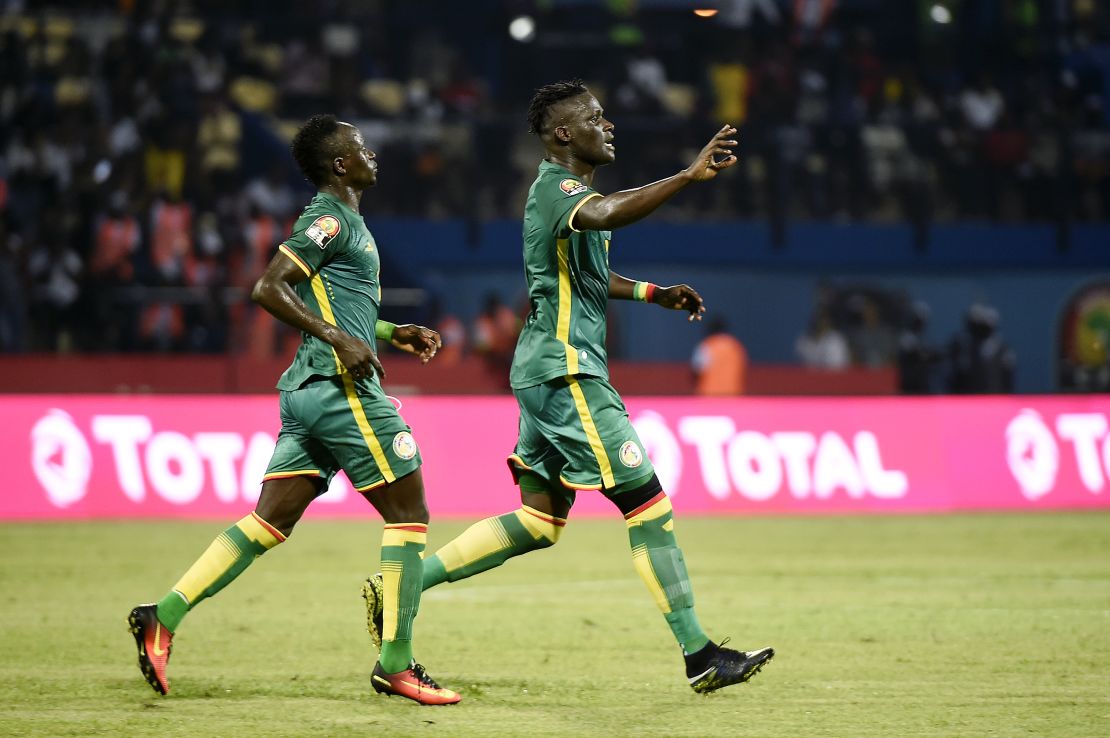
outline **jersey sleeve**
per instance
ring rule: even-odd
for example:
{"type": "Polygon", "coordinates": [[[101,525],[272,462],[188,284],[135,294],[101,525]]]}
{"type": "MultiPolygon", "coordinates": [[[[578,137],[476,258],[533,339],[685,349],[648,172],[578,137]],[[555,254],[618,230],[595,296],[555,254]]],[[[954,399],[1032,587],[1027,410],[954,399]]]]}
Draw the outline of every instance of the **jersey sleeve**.
{"type": "Polygon", "coordinates": [[[572,232],[581,230],[573,227],[571,222],[578,209],[589,200],[602,195],[578,179],[570,178],[557,179],[552,178],[541,182],[537,195],[537,204],[541,206],[541,211],[556,238],[564,238],[572,232]]]}
{"type": "Polygon", "coordinates": [[[337,215],[324,213],[299,219],[295,225],[292,235],[279,246],[279,250],[292,260],[310,277],[319,271],[335,254],[349,236],[347,224],[337,215]]]}

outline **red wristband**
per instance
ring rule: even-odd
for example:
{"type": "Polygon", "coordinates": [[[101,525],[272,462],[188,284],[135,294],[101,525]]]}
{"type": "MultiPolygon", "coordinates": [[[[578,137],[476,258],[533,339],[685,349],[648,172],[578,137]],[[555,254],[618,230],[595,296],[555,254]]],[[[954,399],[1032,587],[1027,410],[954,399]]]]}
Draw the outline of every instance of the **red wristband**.
{"type": "Polygon", "coordinates": [[[657,287],[654,283],[648,282],[645,291],[644,301],[648,303],[652,303],[653,299],[654,293],[657,287]]]}

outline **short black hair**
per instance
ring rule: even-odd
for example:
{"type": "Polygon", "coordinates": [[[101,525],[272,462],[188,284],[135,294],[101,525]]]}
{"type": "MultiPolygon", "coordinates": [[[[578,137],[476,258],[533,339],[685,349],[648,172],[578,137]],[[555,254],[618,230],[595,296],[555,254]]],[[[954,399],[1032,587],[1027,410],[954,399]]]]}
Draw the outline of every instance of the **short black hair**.
{"type": "Polygon", "coordinates": [[[568,98],[587,93],[588,89],[581,79],[574,79],[561,81],[546,85],[537,89],[533,96],[528,109],[527,118],[530,133],[539,135],[543,133],[546,123],[547,115],[551,106],[560,101],[568,98]]]}
{"type": "Polygon", "coordinates": [[[338,152],[335,135],[339,127],[339,122],[335,116],[330,114],[319,114],[311,116],[294,136],[291,146],[292,154],[301,171],[312,184],[319,186],[325,182],[331,170],[331,161],[338,152]]]}

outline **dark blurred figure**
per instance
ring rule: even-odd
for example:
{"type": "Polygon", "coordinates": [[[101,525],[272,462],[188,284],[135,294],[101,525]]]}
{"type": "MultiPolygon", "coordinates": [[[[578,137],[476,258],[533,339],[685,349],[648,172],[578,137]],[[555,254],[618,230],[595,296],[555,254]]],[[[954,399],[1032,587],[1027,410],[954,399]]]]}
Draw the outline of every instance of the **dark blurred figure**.
{"type": "Polygon", "coordinates": [[[948,381],[948,392],[955,394],[993,394],[1012,393],[1014,384],[1015,356],[998,330],[999,317],[997,310],[985,304],[977,303],[969,308],[965,318],[965,327],[954,336],[949,347],[951,370],[948,381]]]}
{"type": "Polygon", "coordinates": [[[943,352],[929,344],[925,337],[930,311],[926,304],[919,301],[912,305],[908,326],[899,337],[898,354],[900,393],[909,395],[932,394],[936,392],[936,371],[943,358],[943,352]]]}
{"type": "Polygon", "coordinates": [[[860,294],[849,298],[847,305],[849,324],[846,336],[854,365],[869,368],[877,368],[891,365],[895,361],[896,351],[896,342],[893,330],[884,320],[878,304],[868,296],[860,294]]]}
{"type": "Polygon", "coordinates": [[[692,360],[692,367],[696,383],[696,391],[697,395],[716,396],[740,395],[745,393],[748,358],[746,350],[739,340],[729,332],[727,323],[723,318],[717,317],[709,321],[706,337],[696,346],[692,360]]]}

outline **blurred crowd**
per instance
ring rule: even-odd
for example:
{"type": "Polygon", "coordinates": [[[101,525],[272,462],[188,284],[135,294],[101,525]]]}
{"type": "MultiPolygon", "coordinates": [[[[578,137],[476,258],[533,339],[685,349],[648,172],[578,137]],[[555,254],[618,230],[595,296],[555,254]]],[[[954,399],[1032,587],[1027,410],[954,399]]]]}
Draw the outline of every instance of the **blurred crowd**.
{"type": "Polygon", "coordinates": [[[293,167],[286,146],[298,123],[315,111],[332,111],[359,124],[381,157],[383,186],[364,207],[376,216],[517,218],[539,153],[522,120],[533,87],[560,77],[583,76],[604,104],[623,152],[617,185],[637,184],[678,170],[722,121],[739,126],[743,164],[718,187],[702,189],[664,208],[661,218],[767,218],[775,226],[796,218],[929,222],[959,218],[1065,222],[1110,219],[1110,8],[1094,0],[904,0],[723,0],[714,19],[697,19],[684,3],[534,1],[447,3],[371,0],[23,2],[0,2],[0,350],[100,350],[278,351],[288,337],[244,297],[310,191],[293,167]],[[516,35],[506,31],[517,16],[529,18],[516,35]]]}
{"type": "Polygon", "coordinates": [[[795,350],[802,364],[813,369],[837,371],[854,367],[872,369],[897,367],[900,393],[913,395],[943,393],[956,394],[996,394],[1014,392],[1016,356],[1001,333],[999,310],[984,302],[972,303],[965,312],[963,324],[943,345],[932,342],[927,335],[931,310],[925,302],[911,299],[903,293],[864,285],[840,285],[826,284],[818,291],[809,328],[796,339],[795,350]]]}

